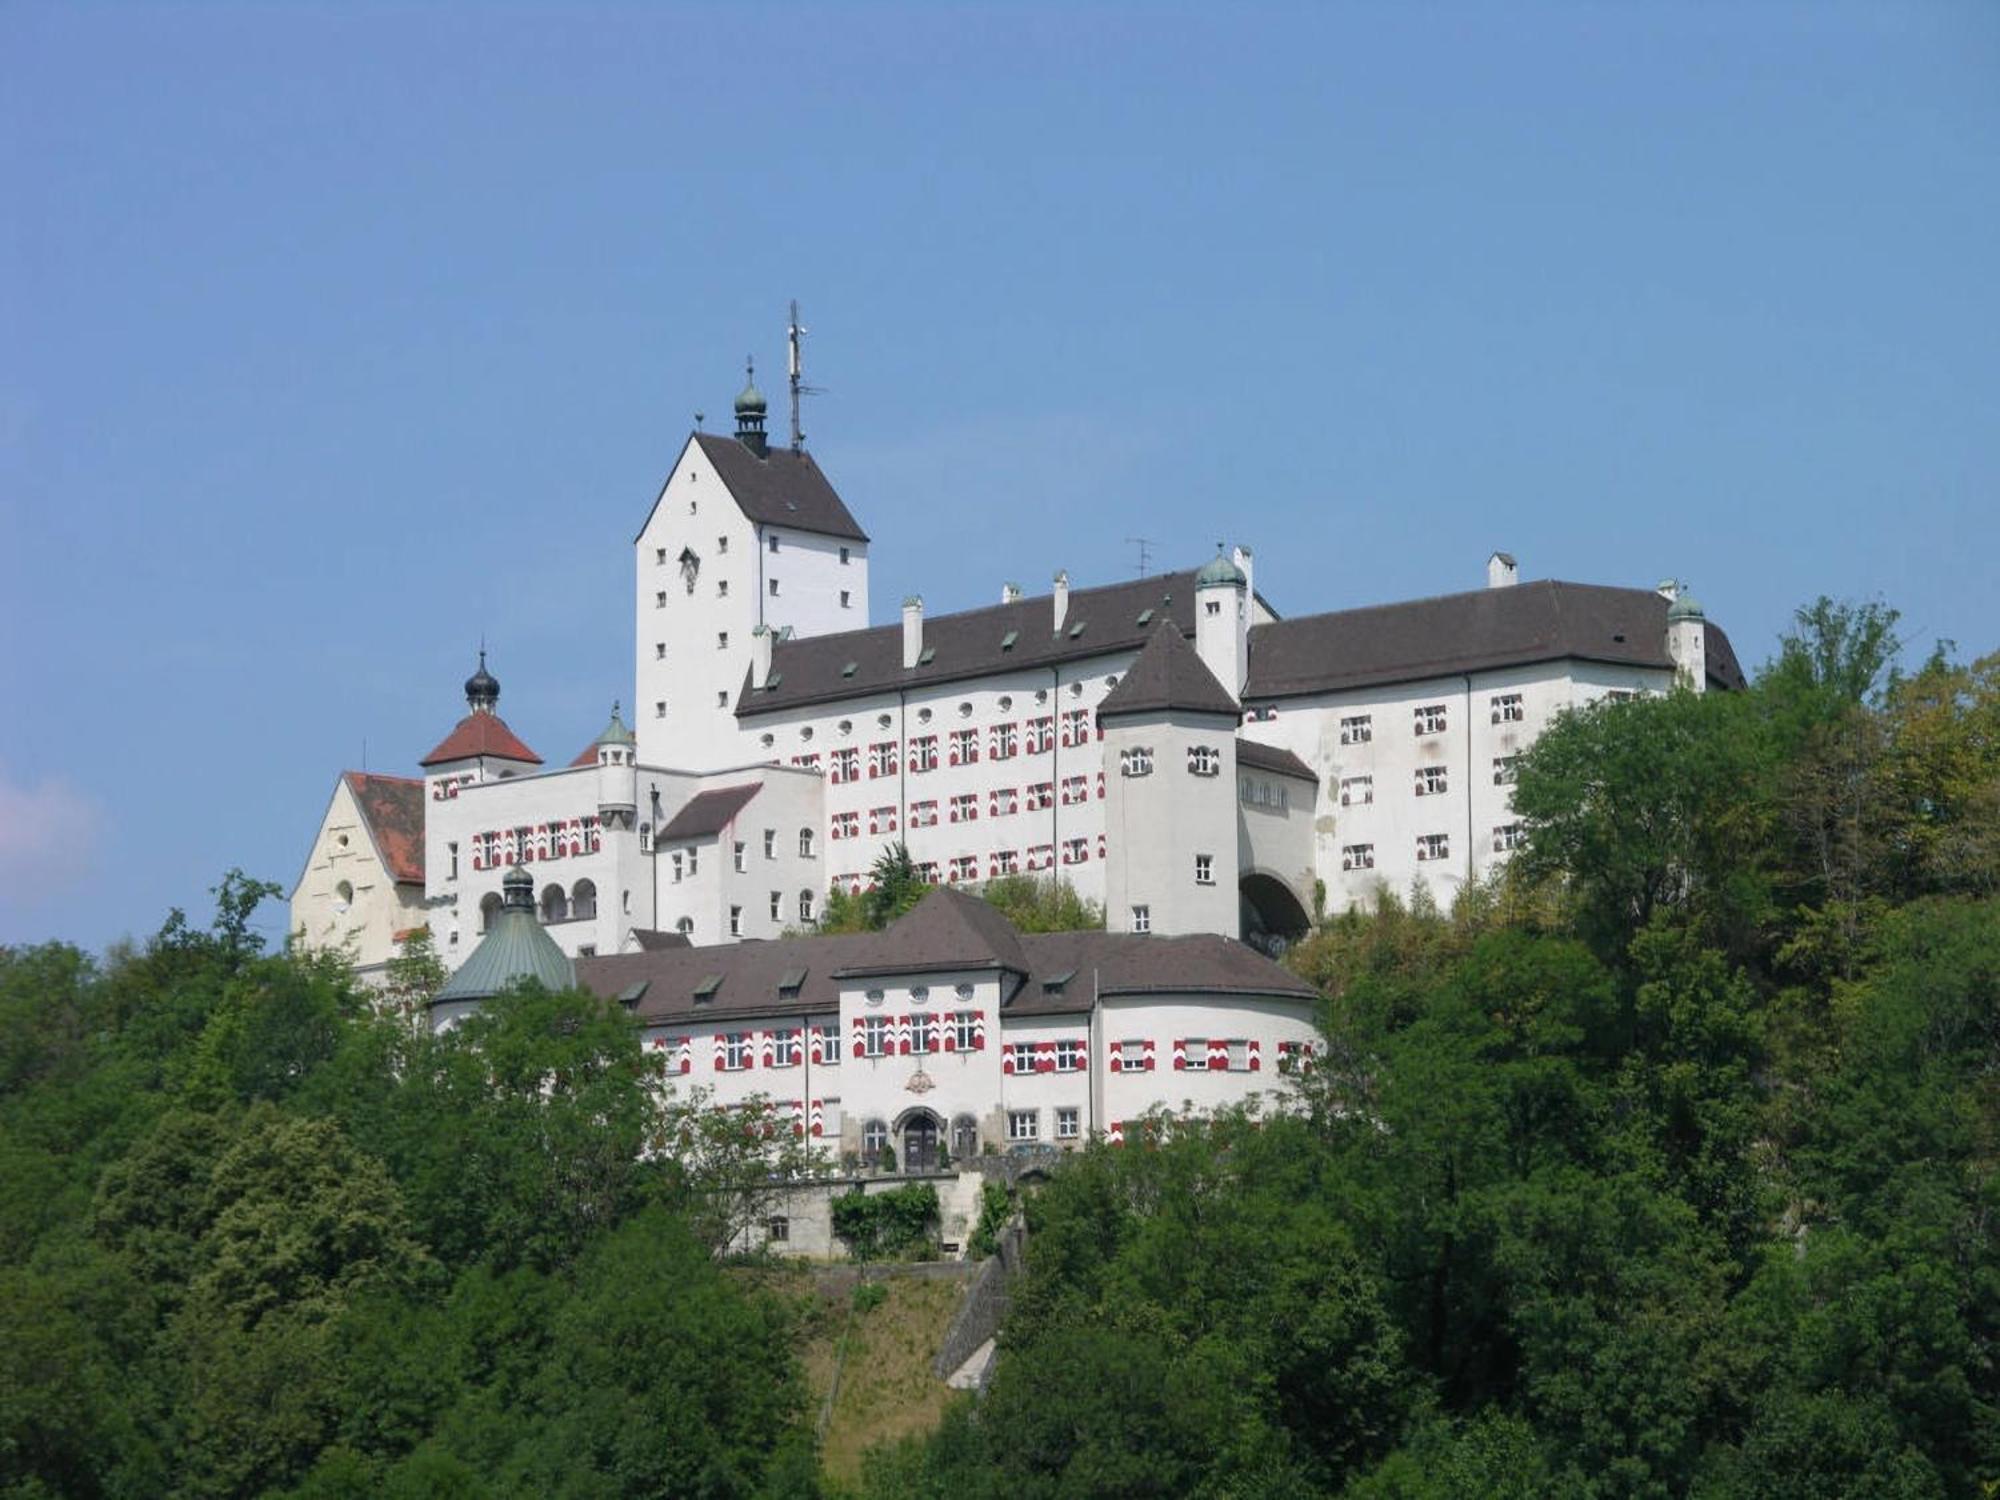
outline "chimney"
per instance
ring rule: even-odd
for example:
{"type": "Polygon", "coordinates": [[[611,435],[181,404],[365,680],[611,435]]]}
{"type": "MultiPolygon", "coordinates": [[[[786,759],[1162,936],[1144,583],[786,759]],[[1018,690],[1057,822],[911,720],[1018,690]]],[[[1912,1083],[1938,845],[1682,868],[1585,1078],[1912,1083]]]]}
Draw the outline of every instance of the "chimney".
{"type": "Polygon", "coordinates": [[[1069,601],[1069,580],[1066,570],[1059,570],[1054,574],[1053,587],[1053,632],[1059,634],[1065,626],[1069,601]]]}
{"type": "Polygon", "coordinates": [[[917,666],[923,650],[923,604],[921,596],[913,595],[905,598],[902,605],[902,666],[906,671],[917,666]]]}
{"type": "Polygon", "coordinates": [[[1009,581],[1003,583],[1001,601],[1002,605],[1018,603],[1022,596],[1021,586],[1015,582],[1009,581]]]}
{"type": "Polygon", "coordinates": [[[751,631],[752,647],[752,689],[762,688],[767,684],[772,671],[774,634],[766,625],[759,624],[751,631]]]}
{"type": "Polygon", "coordinates": [[[1501,588],[1515,586],[1519,580],[1519,568],[1516,560],[1509,552],[1495,551],[1489,558],[1487,565],[1487,588],[1501,588]]]}

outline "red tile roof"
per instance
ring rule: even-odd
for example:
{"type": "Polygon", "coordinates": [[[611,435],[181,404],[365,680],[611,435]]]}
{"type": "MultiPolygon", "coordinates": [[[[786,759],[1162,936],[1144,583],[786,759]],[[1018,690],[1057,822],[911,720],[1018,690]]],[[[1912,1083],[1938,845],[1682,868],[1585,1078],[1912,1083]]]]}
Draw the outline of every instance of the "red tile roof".
{"type": "Polygon", "coordinates": [[[598,760],[598,745],[594,742],[585,747],[569,764],[569,768],[581,768],[595,765],[598,760]]]}
{"type": "Polygon", "coordinates": [[[343,776],[387,870],[395,881],[422,884],[425,878],[424,841],[424,782],[419,779],[350,771],[343,776]]]}
{"type": "Polygon", "coordinates": [[[491,756],[536,764],[542,764],[541,757],[519,740],[498,715],[486,712],[472,712],[461,720],[447,737],[419,763],[424,766],[462,759],[491,756]]]}

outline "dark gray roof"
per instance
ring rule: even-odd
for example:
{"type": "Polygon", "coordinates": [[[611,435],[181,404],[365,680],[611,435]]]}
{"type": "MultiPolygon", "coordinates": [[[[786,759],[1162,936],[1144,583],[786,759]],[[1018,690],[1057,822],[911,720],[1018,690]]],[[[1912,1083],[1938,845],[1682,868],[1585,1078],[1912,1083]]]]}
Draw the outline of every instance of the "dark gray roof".
{"type": "MultiPolygon", "coordinates": [[[[1665,639],[1667,601],[1655,591],[1549,581],[1535,582],[1291,619],[1252,627],[1245,701],[1370,686],[1568,658],[1671,670],[1665,639]]],[[[1713,684],[1741,688],[1745,678],[1725,635],[1711,623],[1708,638],[1708,673],[1713,684]]]]}
{"type": "Polygon", "coordinates": [[[1316,772],[1292,752],[1239,737],[1237,744],[1237,758],[1240,766],[1285,775],[1317,783],[1319,778],[1316,772]]]}
{"type": "Polygon", "coordinates": [[[1314,999],[1313,988],[1245,945],[1214,934],[1173,937],[1087,932],[1020,934],[993,907],[961,892],[941,887],[884,932],[671,949],[580,959],[576,966],[581,986],[607,999],[638,994],[633,1013],[642,1024],[820,1013],[838,1008],[838,978],[923,970],[1000,968],[1016,977],[1002,1007],[1002,1015],[1065,1014],[1089,1010],[1098,996],[1161,993],[1254,995],[1301,1001],[1314,999]]]}
{"type": "Polygon", "coordinates": [[[733,437],[698,432],[694,437],[747,518],[753,522],[864,542],[869,540],[809,453],[775,446],[761,459],[733,437]]]}
{"type": "Polygon", "coordinates": [[[1097,707],[1100,720],[1126,714],[1171,710],[1238,717],[1239,705],[1222,686],[1173,622],[1161,619],[1130,668],[1097,707]]]}
{"type": "Polygon", "coordinates": [[[715,836],[728,826],[736,815],[761,789],[761,782],[702,791],[691,798],[657,834],[658,841],[666,842],[715,836]]]}
{"type": "Polygon", "coordinates": [[[1024,974],[1027,970],[1019,934],[998,910],[983,900],[945,885],[932,890],[911,910],[895,921],[884,933],[878,952],[862,955],[843,972],[850,975],[885,974],[962,967],[997,967],[1024,974]]]}
{"type": "Polygon", "coordinates": [[[1194,629],[1193,571],[1187,570],[1071,592],[1062,631],[1054,630],[1051,595],[925,618],[922,638],[929,659],[903,669],[901,621],[886,626],[774,642],[771,686],[758,687],[746,681],[736,712],[749,715],[914,686],[942,683],[1016,669],[1041,668],[1142,648],[1160,618],[1170,618],[1187,634],[1194,629]]]}

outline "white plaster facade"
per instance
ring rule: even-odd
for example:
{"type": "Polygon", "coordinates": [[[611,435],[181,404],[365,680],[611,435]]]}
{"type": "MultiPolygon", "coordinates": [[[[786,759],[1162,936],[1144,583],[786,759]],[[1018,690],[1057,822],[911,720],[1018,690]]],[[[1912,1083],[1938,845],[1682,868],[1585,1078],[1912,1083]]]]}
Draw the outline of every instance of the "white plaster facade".
{"type": "MultiPolygon", "coordinates": [[[[395,956],[397,934],[426,924],[423,883],[397,876],[356,793],[356,774],[349,773],[338,780],[304,868],[290,896],[290,932],[305,948],[344,952],[359,975],[371,981],[379,979],[387,962],[395,956]]],[[[394,781],[408,786],[410,796],[420,795],[420,788],[409,778],[361,777],[361,784],[394,781]]]]}

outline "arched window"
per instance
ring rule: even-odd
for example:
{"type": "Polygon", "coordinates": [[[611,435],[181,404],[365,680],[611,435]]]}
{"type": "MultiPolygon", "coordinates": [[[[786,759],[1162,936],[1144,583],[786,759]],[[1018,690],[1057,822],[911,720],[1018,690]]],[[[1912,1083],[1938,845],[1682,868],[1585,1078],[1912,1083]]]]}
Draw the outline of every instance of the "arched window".
{"type": "Polygon", "coordinates": [[[889,1141],[889,1130],[885,1121],[878,1119],[867,1121],[864,1127],[862,1137],[864,1155],[871,1160],[878,1157],[887,1148],[889,1141]]]}
{"type": "Polygon", "coordinates": [[[502,899],[498,893],[488,893],[480,901],[480,919],[479,930],[482,935],[490,930],[493,919],[501,909],[502,899]]]}
{"type": "Polygon", "coordinates": [[[811,889],[800,890],[798,901],[798,908],[799,920],[803,923],[812,923],[815,919],[815,895],[811,889]]]}
{"type": "Polygon", "coordinates": [[[811,858],[814,854],[814,845],[815,839],[813,830],[809,827],[799,829],[799,855],[803,858],[811,858]]]}
{"type": "Polygon", "coordinates": [[[954,1119],[952,1126],[952,1151],[955,1158],[961,1161],[978,1154],[978,1128],[976,1120],[971,1115],[961,1114],[954,1119]]]}
{"type": "Polygon", "coordinates": [[[594,883],[587,879],[580,879],[574,885],[571,896],[570,909],[572,917],[579,920],[595,918],[596,914],[596,892],[594,883]]]}
{"type": "Polygon", "coordinates": [[[694,926],[691,917],[683,916],[676,923],[676,931],[682,935],[691,937],[694,926]]]}
{"type": "Polygon", "coordinates": [[[569,903],[560,884],[552,883],[543,889],[540,900],[540,919],[545,925],[566,921],[569,915],[569,903]]]}

